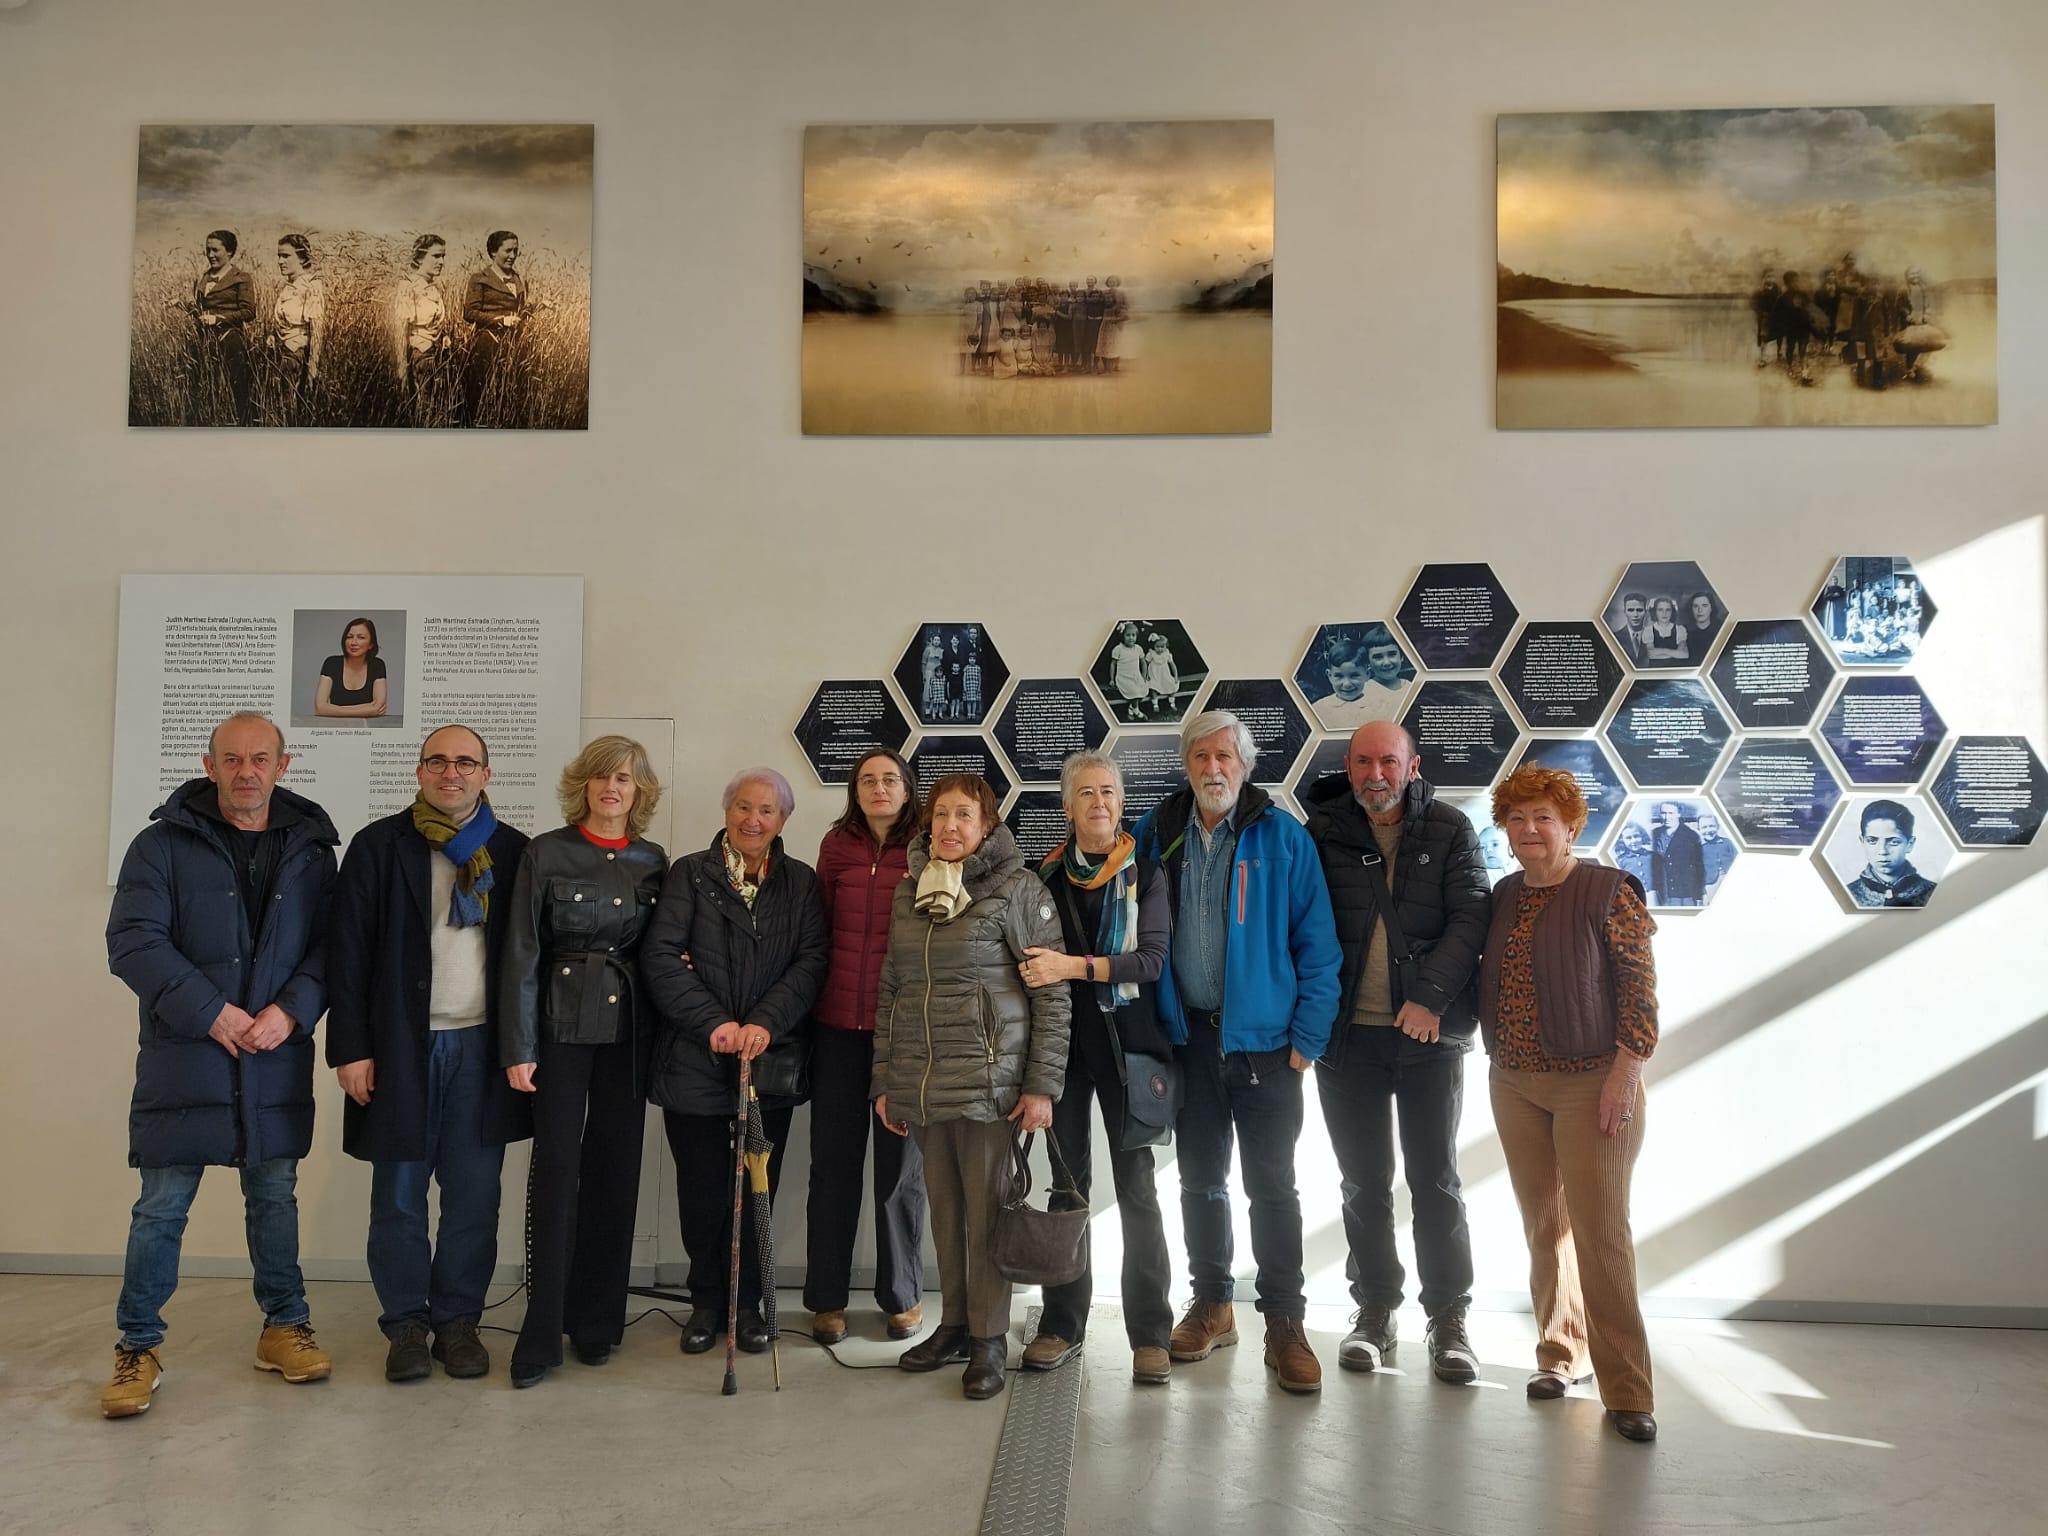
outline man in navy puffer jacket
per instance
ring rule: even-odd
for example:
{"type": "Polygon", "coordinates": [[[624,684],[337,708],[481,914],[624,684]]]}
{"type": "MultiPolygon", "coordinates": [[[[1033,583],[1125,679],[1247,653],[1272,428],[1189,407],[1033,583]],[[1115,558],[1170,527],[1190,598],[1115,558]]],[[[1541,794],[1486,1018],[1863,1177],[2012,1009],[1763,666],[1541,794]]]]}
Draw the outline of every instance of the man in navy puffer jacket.
{"type": "Polygon", "coordinates": [[[207,1165],[235,1166],[241,1174],[255,1294],[266,1318],[254,1363],[295,1383],[327,1377],[331,1363],[313,1339],[298,1252],[296,1168],[312,1144],[312,1032],[325,1008],[321,939],[326,905],[336,875],[336,829],[320,806],[276,786],[289,762],[280,730],[262,715],[243,712],[216,726],[203,759],[206,775],[175,790],[126,853],[107,928],[109,967],[140,999],[140,1043],[130,1117],[130,1163],[141,1171],[141,1195],[133,1209],[117,1320],[121,1330],[114,1375],[101,1400],[106,1417],[132,1416],[148,1409],[161,1374],[162,1309],[174,1291],[187,1214],[207,1165]]]}

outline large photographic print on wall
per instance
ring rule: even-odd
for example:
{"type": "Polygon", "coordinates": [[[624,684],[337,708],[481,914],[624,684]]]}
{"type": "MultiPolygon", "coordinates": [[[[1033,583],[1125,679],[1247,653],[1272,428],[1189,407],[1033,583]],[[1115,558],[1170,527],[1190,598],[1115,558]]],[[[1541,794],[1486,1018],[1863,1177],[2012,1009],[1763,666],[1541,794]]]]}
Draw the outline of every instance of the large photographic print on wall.
{"type": "Polygon", "coordinates": [[[582,429],[588,426],[593,127],[583,125],[145,125],[140,132],[131,323],[130,426],[582,429]]]}
{"type": "Polygon", "coordinates": [[[1998,420],[1994,112],[1989,104],[1511,115],[1497,119],[1497,423],[1501,428],[1823,425],[1979,425],[1998,420]]]}
{"type": "Polygon", "coordinates": [[[1273,123],[1269,120],[816,127],[806,129],[804,156],[802,414],[804,432],[825,435],[1245,433],[1270,431],[1274,234],[1273,123]]]}

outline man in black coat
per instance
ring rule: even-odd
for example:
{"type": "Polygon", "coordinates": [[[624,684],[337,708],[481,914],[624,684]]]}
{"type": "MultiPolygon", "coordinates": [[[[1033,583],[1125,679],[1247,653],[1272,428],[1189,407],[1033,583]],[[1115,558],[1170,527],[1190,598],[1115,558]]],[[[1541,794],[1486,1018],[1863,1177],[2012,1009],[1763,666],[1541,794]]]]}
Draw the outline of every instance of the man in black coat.
{"type": "Polygon", "coordinates": [[[390,1342],[385,1375],[394,1382],[420,1379],[439,1358],[450,1377],[481,1377],[491,1364],[476,1327],[496,1265],[503,1146],[530,1135],[530,1111],[501,1071],[492,989],[510,910],[510,891],[528,837],[497,821],[484,791],[491,777],[487,749],[477,732],[452,724],[426,737],[416,771],[420,792],[410,808],[373,823],[355,836],[340,870],[329,936],[330,1022],[326,1054],[345,1094],[343,1148],[374,1165],[367,1259],[382,1308],[380,1325],[390,1342]],[[438,1239],[430,1247],[427,1218],[429,1178],[440,1186],[438,1239]]]}
{"type": "Polygon", "coordinates": [[[125,855],[107,929],[109,966],[140,1000],[140,1041],[130,1119],[130,1164],[141,1171],[141,1195],[133,1208],[117,1320],[121,1330],[114,1375],[101,1400],[106,1417],[134,1416],[149,1409],[161,1374],[162,1309],[175,1290],[186,1216],[207,1165],[232,1165],[240,1171],[255,1295],[266,1316],[255,1363],[296,1383],[327,1377],[331,1362],[314,1341],[298,1254],[296,1169],[312,1143],[312,1032],[325,1006],[320,935],[335,872],[336,831],[321,807],[276,786],[290,761],[279,728],[260,714],[242,713],[216,726],[202,760],[206,775],[175,790],[125,855]]]}
{"type": "Polygon", "coordinates": [[[1397,1337],[1392,1314],[1402,1303],[1405,1278],[1393,1231],[1393,1107],[1398,1107],[1402,1158],[1413,1205],[1416,1250],[1432,1368],[1441,1380],[1469,1384],[1478,1374],[1464,1324],[1474,1266],[1455,1158],[1466,1058],[1476,1024],[1473,989],[1491,915],[1491,888],[1476,833],[1464,815],[1435,799],[1409,734],[1393,722],[1372,722],[1353,733],[1343,778],[1330,777],[1311,791],[1308,829],[1321,854],[1344,957],[1337,1024],[1316,1073],[1326,1122],[1341,1169],[1353,1296],[1359,1305],[1352,1332],[1338,1346],[1340,1366],[1371,1372],[1393,1355],[1397,1337]]]}

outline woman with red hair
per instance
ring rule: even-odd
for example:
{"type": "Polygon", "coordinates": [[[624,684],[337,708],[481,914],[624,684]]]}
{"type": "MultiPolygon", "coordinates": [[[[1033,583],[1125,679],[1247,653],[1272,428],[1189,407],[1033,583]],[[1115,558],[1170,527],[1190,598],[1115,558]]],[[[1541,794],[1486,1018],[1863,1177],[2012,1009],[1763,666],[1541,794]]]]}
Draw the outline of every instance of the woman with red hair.
{"type": "Polygon", "coordinates": [[[1587,820],[1587,804],[1571,774],[1526,763],[1494,790],[1493,812],[1522,868],[1498,884],[1480,978],[1480,1023],[1489,1057],[1492,1108],[1530,1249],[1532,1301],[1538,1324],[1537,1370],[1526,1386],[1531,1400],[1559,1399],[1592,1368],[1610,1419],[1623,1438],[1642,1442],[1656,1439],[1650,1357],[1638,1299],[1629,1207],[1630,1184],[1643,1133],[1642,1068],[1657,1043],[1657,1013],[1651,920],[1639,880],[1628,872],[1574,857],[1571,847],[1587,820]]]}

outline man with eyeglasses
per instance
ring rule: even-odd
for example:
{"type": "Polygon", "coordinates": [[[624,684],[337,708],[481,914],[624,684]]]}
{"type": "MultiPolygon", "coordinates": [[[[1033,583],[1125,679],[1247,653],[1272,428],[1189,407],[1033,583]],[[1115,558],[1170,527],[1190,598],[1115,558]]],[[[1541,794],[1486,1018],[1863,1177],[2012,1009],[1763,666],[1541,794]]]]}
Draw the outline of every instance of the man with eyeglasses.
{"type": "Polygon", "coordinates": [[[496,1265],[501,1169],[505,1144],[531,1135],[527,1105],[498,1068],[497,1022],[489,985],[504,943],[511,888],[528,836],[497,821],[485,791],[491,776],[485,742],[469,727],[450,724],[425,738],[416,769],[419,792],[410,808],[365,826],[346,850],[330,915],[328,1059],[344,1092],[343,1149],[374,1165],[367,1256],[389,1345],[385,1376],[395,1382],[423,1379],[438,1358],[450,1377],[482,1377],[491,1363],[476,1327],[496,1265]],[[430,1177],[440,1189],[439,1230],[430,1244],[427,1216],[430,1177]]]}

